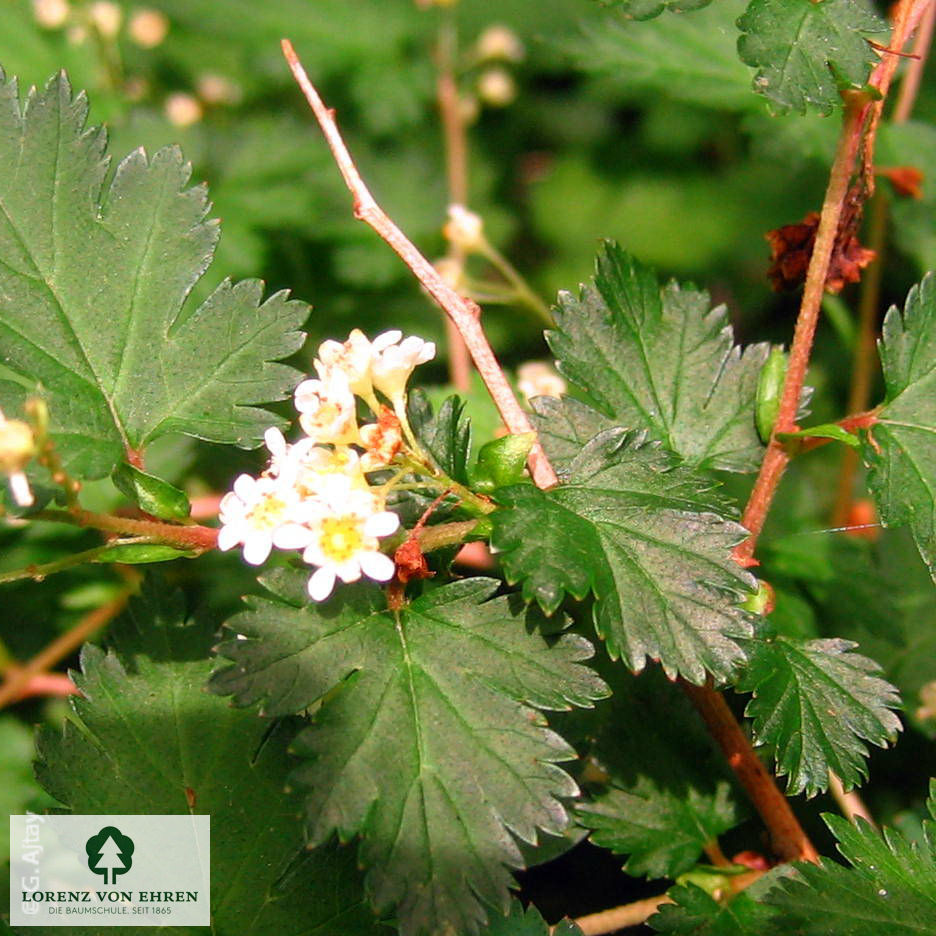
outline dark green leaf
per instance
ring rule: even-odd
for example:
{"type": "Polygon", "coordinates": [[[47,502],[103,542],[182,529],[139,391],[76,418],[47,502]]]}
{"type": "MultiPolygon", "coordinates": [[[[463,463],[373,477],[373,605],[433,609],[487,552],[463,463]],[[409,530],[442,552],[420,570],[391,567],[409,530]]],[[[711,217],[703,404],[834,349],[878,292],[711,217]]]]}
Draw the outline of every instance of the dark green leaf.
{"type": "Polygon", "coordinates": [[[402,934],[476,933],[487,917],[485,906],[506,913],[510,868],[523,863],[511,835],[535,843],[538,829],[559,835],[569,823],[560,798],[576,795],[575,783],[555,764],[575,755],[536,710],[587,706],[608,691],[599,678],[578,662],[591,656],[591,646],[579,636],[561,636],[550,645],[538,634],[525,632],[523,606],[516,598],[492,597],[500,583],[489,579],[468,579],[430,591],[393,616],[380,589],[364,587],[345,588],[326,606],[304,605],[306,573],[279,569],[264,580],[277,597],[248,599],[248,609],[226,625],[238,638],[224,641],[218,651],[234,664],[218,671],[211,682],[215,691],[233,695],[237,706],[260,702],[268,714],[296,712],[321,704],[312,727],[299,736],[294,748],[307,763],[295,772],[293,781],[304,789],[310,841],[326,842],[336,830],[343,841],[359,833],[369,895],[380,912],[395,907],[402,934]]]}
{"type": "MultiPolygon", "coordinates": [[[[777,932],[809,936],[920,936],[933,933],[936,926],[936,827],[931,818],[923,822],[923,840],[911,841],[891,828],[879,833],[861,819],[856,826],[837,816],[827,815],[823,818],[838,840],[838,850],[851,866],[847,868],[828,860],[817,866],[804,863],[797,865],[798,878],[784,882],[765,898],[766,903],[783,911],[783,926],[777,932]]],[[[930,782],[929,816],[934,817],[936,786],[930,782]]]]}
{"type": "Polygon", "coordinates": [[[792,109],[803,112],[810,106],[826,114],[841,103],[839,92],[842,87],[862,87],[868,80],[872,66],[879,60],[865,36],[887,32],[887,24],[867,5],[857,0],[751,0],[746,12],[737,22],[742,34],[738,41],[739,55],[745,63],[758,69],[753,84],[754,89],[767,97],[773,107],[780,112],[792,109]]]}
{"type": "Polygon", "coordinates": [[[692,884],[671,888],[668,895],[675,903],[663,905],[647,923],[656,931],[677,936],[759,936],[777,932],[770,927],[775,923],[776,914],[772,909],[757,902],[743,892],[724,902],[718,902],[704,890],[692,884]]]}
{"type": "Polygon", "coordinates": [[[618,664],[606,662],[598,668],[613,690],[611,699],[600,704],[595,713],[578,719],[585,729],[585,741],[577,746],[582,754],[606,780],[589,784],[590,799],[575,810],[579,821],[593,830],[591,839],[595,844],[629,856],[624,868],[630,875],[674,878],[694,867],[706,844],[739,823],[745,812],[734,794],[729,770],[684,693],[655,667],[636,678],[618,664]]]}
{"type": "Polygon", "coordinates": [[[865,741],[882,747],[895,740],[902,725],[892,709],[901,707],[895,688],[875,674],[881,669],[876,662],[853,652],[856,643],[837,639],[807,641],[778,636],[754,641],[750,646],[748,667],[736,685],[740,691],[754,693],[745,714],[753,719],[754,742],[767,745],[775,751],[778,775],[789,775],[788,792],[813,794],[828,788],[828,772],[833,771],[848,789],[857,784],[867,775],[865,741]]]}
{"type": "Polygon", "coordinates": [[[512,899],[509,912],[505,917],[492,913],[492,923],[483,930],[483,936],[581,936],[582,931],[577,925],[568,920],[563,920],[554,927],[548,926],[539,912],[532,904],[525,909],[519,900],[512,899]]]}
{"type": "Polygon", "coordinates": [[[930,274],[909,292],[903,312],[893,306],[885,318],[880,348],[886,391],[885,403],[863,447],[864,457],[870,469],[869,483],[883,523],[888,526],[909,525],[918,549],[936,580],[936,362],[936,277],[930,274]]]}
{"type": "Polygon", "coordinates": [[[436,414],[426,392],[417,389],[408,394],[408,416],[415,434],[441,469],[451,478],[462,483],[468,483],[468,459],[471,442],[471,423],[464,415],[465,403],[457,396],[450,396],[443,401],[436,414]]]}
{"type": "Polygon", "coordinates": [[[509,509],[493,513],[493,541],[510,582],[521,582],[525,599],[538,602],[547,613],[555,611],[566,592],[581,600],[591,591],[596,595],[594,624],[613,658],[621,657],[635,672],[644,668],[647,658],[660,660],[668,675],[680,674],[699,684],[708,672],[725,680],[745,657],[735,639],[751,635],[751,618],[738,604],[744,594],[755,587],[754,579],[734,562],[730,550],[744,537],[744,529],[714,512],[725,509],[710,487],[641,434],[609,429],[591,441],[571,464],[567,483],[546,492],[524,485],[499,490],[497,499],[509,509]]]}
{"type": "MultiPolygon", "coordinates": [[[[754,422],[757,381],[769,349],[765,343],[742,350],[734,345],[724,306],[710,311],[707,293],[670,283],[661,290],[654,274],[612,242],[606,242],[598,257],[594,282],[582,287],[578,297],[562,292],[555,312],[556,330],[547,334],[561,373],[582,390],[587,403],[602,416],[599,426],[644,429],[690,466],[738,471],[755,470],[764,450],[754,422]]],[[[551,426],[541,424],[547,451],[550,444],[551,426]]],[[[560,438],[567,438],[567,430],[559,428],[560,438]]]]}
{"type": "Polygon", "coordinates": [[[108,167],[104,131],[85,128],[87,105],[82,94],[73,100],[67,79],[60,74],[40,93],[32,91],[21,109],[15,81],[0,83],[0,339],[3,343],[3,362],[42,392],[62,433],[55,441],[68,456],[71,470],[85,478],[108,474],[127,449],[140,450],[161,434],[181,432],[214,441],[253,446],[276,418],[252,405],[282,399],[301,377],[295,370],[273,362],[299,349],[307,307],[279,292],[261,304],[261,282],[223,283],[198,309],[185,299],[210,262],[218,234],[218,223],[204,220],[209,207],[204,187],[187,188],[190,172],[177,148],[162,149],[150,159],[139,149],[121,162],[110,184],[105,184],[108,167]]]}
{"type": "Polygon", "coordinates": [[[185,493],[172,485],[123,461],[113,472],[112,478],[118,489],[137,504],[144,511],[162,519],[171,520],[185,519],[190,515],[191,506],[185,493]]]}
{"type": "MultiPolygon", "coordinates": [[[[48,728],[40,735],[38,777],[48,791],[77,814],[187,814],[191,809],[211,815],[212,931],[220,936],[251,934],[374,936],[380,931],[366,906],[352,851],[332,845],[314,852],[306,849],[296,812],[299,805],[282,792],[290,765],[285,746],[294,729],[288,724],[267,724],[248,712],[233,709],[203,689],[210,670],[211,628],[186,623],[180,596],[151,579],[115,629],[116,654],[87,644],[82,652],[82,672],[74,677],[83,695],[71,700],[72,713],[63,730],[48,728]],[[251,873],[242,873],[249,855],[251,873]]],[[[82,928],[76,933],[97,934],[98,928],[82,928]]],[[[130,932],[152,933],[149,927],[130,932]]]]}

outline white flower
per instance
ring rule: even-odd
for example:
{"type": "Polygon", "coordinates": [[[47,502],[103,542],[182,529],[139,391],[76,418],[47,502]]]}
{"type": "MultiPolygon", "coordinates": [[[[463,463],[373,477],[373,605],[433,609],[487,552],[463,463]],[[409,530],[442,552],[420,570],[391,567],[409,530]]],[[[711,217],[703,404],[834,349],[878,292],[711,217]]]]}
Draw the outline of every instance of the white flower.
{"type": "Polygon", "coordinates": [[[519,366],[517,373],[518,380],[517,385],[521,393],[529,400],[538,396],[560,397],[568,390],[565,380],[557,374],[551,365],[544,361],[530,361],[519,366]]]}
{"type": "Polygon", "coordinates": [[[244,560],[253,565],[260,565],[267,559],[273,547],[284,549],[300,549],[308,545],[312,537],[312,531],[302,525],[298,498],[290,485],[273,478],[256,478],[242,473],[234,483],[233,490],[225,495],[220,504],[219,518],[222,524],[218,538],[218,548],[226,551],[242,543],[244,560]]]}
{"type": "Polygon", "coordinates": [[[393,577],[395,567],[392,559],[379,551],[378,539],[396,532],[400,519],[392,512],[383,510],[380,501],[369,492],[346,488],[342,491],[335,487],[315,518],[310,517],[307,521],[313,529],[313,537],[303,554],[303,561],[318,568],[309,579],[308,592],[314,601],[323,601],[332,593],[337,578],[346,583],[358,581],[362,575],[383,583],[393,577]]]}
{"type": "Polygon", "coordinates": [[[295,392],[295,405],[300,414],[300,423],[304,431],[314,442],[339,444],[357,441],[358,435],[355,410],[355,401],[345,376],[339,370],[330,374],[327,380],[309,379],[299,384],[295,392]]]}
{"type": "Polygon", "coordinates": [[[24,507],[31,506],[35,501],[29,486],[28,480],[23,470],[35,453],[35,439],[32,428],[26,423],[20,420],[8,420],[0,409],[0,471],[8,476],[12,496],[17,505],[24,507]]]}
{"type": "Polygon", "coordinates": [[[511,74],[506,70],[500,67],[492,67],[487,69],[478,77],[478,95],[484,103],[492,107],[505,107],[512,103],[516,97],[516,84],[511,74]]]}
{"type": "Polygon", "coordinates": [[[459,204],[451,204],[448,208],[448,220],[443,229],[444,236],[453,244],[468,253],[484,250],[486,243],[483,228],[483,222],[480,216],[459,204]]]}
{"type": "MultiPolygon", "coordinates": [[[[375,354],[372,344],[359,329],[353,329],[344,343],[333,340],[327,340],[320,345],[314,365],[321,379],[326,381],[335,371],[339,371],[346,377],[350,391],[354,394],[366,398],[372,394],[372,389],[370,369],[375,354]]],[[[377,340],[378,342],[385,336],[381,336],[377,340]]]]}
{"type": "Polygon", "coordinates": [[[169,19],[159,10],[145,8],[134,11],[128,23],[128,32],[132,41],[143,48],[148,49],[154,48],[164,42],[169,30],[169,19]]]}
{"type": "Polygon", "coordinates": [[[434,344],[415,336],[407,337],[398,344],[400,333],[396,332],[394,341],[382,347],[371,368],[373,385],[397,406],[402,403],[406,385],[415,367],[434,358],[436,349],[434,344]]]}
{"type": "Polygon", "coordinates": [[[390,464],[402,447],[403,439],[400,421],[390,408],[383,406],[380,412],[378,423],[364,426],[360,428],[360,441],[366,452],[361,458],[361,466],[365,472],[377,470],[390,464]]]}

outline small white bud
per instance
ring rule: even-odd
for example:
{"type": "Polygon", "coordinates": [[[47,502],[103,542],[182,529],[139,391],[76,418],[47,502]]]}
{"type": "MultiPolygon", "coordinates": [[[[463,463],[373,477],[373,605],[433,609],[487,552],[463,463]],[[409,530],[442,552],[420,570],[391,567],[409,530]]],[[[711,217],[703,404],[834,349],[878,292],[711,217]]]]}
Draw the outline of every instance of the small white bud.
{"type": "Polygon", "coordinates": [[[33,14],[38,24],[42,27],[48,29],[57,29],[62,27],[69,18],[70,8],[68,0],[33,0],[33,14]]]}
{"type": "Polygon", "coordinates": [[[110,0],[96,0],[89,8],[90,19],[101,36],[106,39],[113,40],[118,34],[123,20],[123,12],[120,6],[110,0]]]}
{"type": "Polygon", "coordinates": [[[485,29],[477,41],[476,48],[476,54],[480,60],[502,60],[512,62],[519,62],[523,60],[525,53],[524,46],[515,33],[506,26],[499,24],[495,24],[485,29]]]}
{"type": "Polygon", "coordinates": [[[149,49],[157,47],[165,40],[169,30],[169,20],[162,12],[152,9],[144,8],[133,11],[128,24],[128,32],[131,40],[142,48],[149,49]]]}
{"type": "Polygon", "coordinates": [[[181,127],[191,126],[202,119],[203,111],[201,104],[196,98],[189,94],[180,92],[169,95],[165,101],[164,110],[167,118],[174,126],[181,127]]]}
{"type": "Polygon", "coordinates": [[[235,105],[239,103],[242,97],[242,92],[240,86],[223,76],[212,73],[204,73],[198,77],[196,84],[196,91],[201,100],[208,104],[217,105],[235,105]]]}
{"type": "Polygon", "coordinates": [[[566,392],[567,388],[566,382],[554,369],[550,364],[544,361],[531,361],[520,365],[517,372],[518,382],[518,388],[528,401],[535,397],[541,396],[560,397],[566,392]]]}
{"type": "Polygon", "coordinates": [[[483,220],[479,215],[458,204],[451,204],[448,209],[448,220],[443,229],[443,234],[452,244],[469,253],[482,250],[486,243],[483,231],[483,220]]]}
{"type": "Polygon", "coordinates": [[[506,107],[516,99],[516,84],[510,73],[501,67],[493,67],[483,71],[478,80],[478,93],[483,103],[493,107],[506,107]]]}

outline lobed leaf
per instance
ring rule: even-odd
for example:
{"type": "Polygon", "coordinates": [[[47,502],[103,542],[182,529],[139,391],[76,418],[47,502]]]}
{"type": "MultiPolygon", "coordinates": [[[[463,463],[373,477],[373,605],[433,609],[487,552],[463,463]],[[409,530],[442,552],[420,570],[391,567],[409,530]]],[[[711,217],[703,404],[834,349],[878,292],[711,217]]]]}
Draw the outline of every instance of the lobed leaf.
{"type": "Polygon", "coordinates": [[[772,909],[756,901],[748,894],[743,892],[732,897],[726,902],[718,902],[704,890],[692,884],[687,884],[671,888],[668,894],[674,903],[662,905],[648,923],[654,931],[679,936],[749,936],[778,932],[771,927],[777,925],[776,914],[772,909]]]}
{"type": "Polygon", "coordinates": [[[701,683],[708,673],[726,680],[745,657],[737,640],[752,635],[751,619],[738,605],[741,596],[755,586],[752,577],[734,562],[730,550],[745,536],[743,528],[719,515],[726,510],[708,484],[691,471],[674,464],[674,459],[639,433],[608,429],[589,442],[570,466],[567,482],[545,493],[525,484],[498,490],[497,498],[507,509],[492,513],[493,542],[510,583],[521,582],[524,599],[537,602],[548,614],[554,612],[567,593],[581,600],[591,591],[595,596],[594,623],[612,658],[622,657],[631,670],[640,671],[648,659],[659,660],[668,674],[701,683]]]}
{"type": "Polygon", "coordinates": [[[861,87],[867,83],[871,68],[879,60],[865,36],[888,32],[888,25],[869,6],[857,0],[751,0],[745,13],[737,22],[742,34],[738,41],[738,52],[743,62],[757,69],[753,84],[754,90],[764,95],[775,109],[782,112],[794,109],[802,113],[811,107],[826,114],[841,104],[840,91],[843,87],[861,87]]]}
{"type": "Polygon", "coordinates": [[[708,294],[673,282],[660,289],[655,274],[609,240],[598,255],[594,280],[581,288],[578,297],[563,291],[554,310],[556,329],[547,335],[561,373],[580,389],[588,406],[568,401],[541,411],[539,426],[547,451],[568,456],[568,425],[587,424],[577,435],[617,426],[645,430],[689,466],[746,472],[758,468],[763,449],[754,421],[757,380],[770,348],[764,343],[742,350],[735,345],[724,306],[710,310],[708,294]],[[568,407],[568,414],[558,422],[555,444],[551,427],[557,413],[568,407]]]}
{"type": "MultiPolygon", "coordinates": [[[[919,936],[933,932],[936,921],[936,826],[931,819],[924,821],[922,840],[912,841],[890,828],[881,833],[862,820],[853,825],[838,816],[824,815],[824,820],[838,840],[838,850],[851,866],[847,868],[827,860],[817,866],[804,863],[797,865],[797,878],[785,881],[765,897],[766,903],[784,912],[783,925],[778,932],[812,936],[919,936]]],[[[936,784],[930,780],[930,797],[927,804],[931,818],[936,814],[936,784]]]]}
{"type": "Polygon", "coordinates": [[[504,917],[495,917],[492,922],[484,931],[484,936],[582,936],[582,930],[570,920],[564,919],[551,928],[532,904],[525,909],[519,900],[511,899],[509,913],[504,917]]]}
{"type": "Polygon", "coordinates": [[[537,709],[566,709],[571,705],[588,706],[607,691],[602,681],[581,663],[593,650],[583,638],[567,635],[548,643],[538,634],[525,632],[523,606],[516,598],[493,597],[500,583],[489,579],[468,579],[431,590],[395,614],[387,611],[383,591],[368,587],[347,588],[324,606],[304,604],[305,572],[278,569],[263,580],[274,596],[248,599],[248,608],[225,625],[236,637],[220,644],[219,653],[233,664],[215,672],[211,687],[241,706],[261,702],[261,711],[274,716],[316,707],[315,724],[296,739],[295,750],[305,762],[292,777],[303,790],[310,841],[326,842],[335,831],[344,842],[357,834],[370,898],[380,913],[395,907],[401,934],[478,933],[488,910],[508,912],[509,867],[522,867],[522,858],[513,837],[535,844],[538,830],[560,835],[570,820],[560,799],[577,795],[575,783],[556,764],[574,758],[574,751],[550,729],[537,709]]]}
{"type": "Polygon", "coordinates": [[[618,9],[626,17],[637,20],[644,20],[653,18],[661,14],[665,10],[677,13],[692,11],[707,6],[712,0],[601,0],[604,4],[618,9]]]}
{"type": "Polygon", "coordinates": [[[922,557],[936,581],[936,278],[930,274],[910,290],[903,312],[893,306],[886,316],[879,346],[886,391],[885,402],[873,427],[863,446],[864,458],[869,468],[869,486],[877,504],[882,523],[886,526],[908,525],[922,557]]]}
{"type": "MultiPolygon", "coordinates": [[[[38,777],[43,786],[72,812],[87,814],[187,814],[192,811],[211,815],[212,933],[221,936],[276,933],[285,936],[373,936],[384,931],[367,908],[352,853],[333,844],[312,852],[306,848],[295,814],[297,805],[282,792],[291,763],[285,748],[292,731],[289,723],[265,723],[203,691],[210,669],[211,628],[187,623],[180,597],[151,578],[112,632],[117,650],[106,653],[90,643],[81,652],[82,673],[73,675],[82,694],[70,700],[71,713],[63,728],[44,727],[39,737],[38,777]]],[[[98,927],[78,928],[76,934],[97,934],[98,927]]],[[[204,927],[171,932],[202,933],[204,927]]],[[[150,934],[150,927],[127,931],[150,934]]]]}
{"type": "Polygon", "coordinates": [[[623,870],[634,876],[675,878],[694,867],[707,844],[739,823],[746,812],[734,794],[731,773],[683,692],[654,668],[636,678],[622,667],[609,662],[599,668],[613,690],[611,699],[600,704],[595,713],[589,713],[578,748],[603,777],[588,785],[589,798],[575,809],[578,821],[592,830],[591,842],[629,857],[623,870]]]}
{"type": "Polygon", "coordinates": [[[219,226],[205,217],[210,207],[204,187],[187,188],[190,171],[177,147],[162,149],[150,159],[139,149],[124,159],[109,180],[105,133],[100,129],[86,129],[87,103],[83,95],[73,98],[67,78],[60,73],[40,93],[32,89],[21,107],[16,82],[0,78],[0,338],[4,364],[47,397],[53,417],[52,430],[72,473],[85,478],[103,477],[128,450],[139,450],[161,435],[177,431],[208,440],[250,447],[258,443],[265,428],[279,420],[253,405],[282,399],[301,377],[295,370],[275,362],[299,349],[308,307],[280,292],[263,301],[260,281],[224,282],[197,308],[185,299],[211,262],[219,226]]]}
{"type": "Polygon", "coordinates": [[[890,684],[875,674],[881,669],[874,661],[853,652],[857,644],[842,639],[802,640],[780,636],[751,642],[748,667],[736,685],[740,691],[754,693],[744,713],[753,720],[754,742],[770,746],[775,752],[778,775],[789,775],[788,794],[806,793],[812,795],[827,788],[830,769],[841,779],[846,789],[860,783],[867,774],[865,762],[868,752],[864,741],[883,747],[894,741],[902,725],[892,710],[901,706],[898,693],[890,684]]]}

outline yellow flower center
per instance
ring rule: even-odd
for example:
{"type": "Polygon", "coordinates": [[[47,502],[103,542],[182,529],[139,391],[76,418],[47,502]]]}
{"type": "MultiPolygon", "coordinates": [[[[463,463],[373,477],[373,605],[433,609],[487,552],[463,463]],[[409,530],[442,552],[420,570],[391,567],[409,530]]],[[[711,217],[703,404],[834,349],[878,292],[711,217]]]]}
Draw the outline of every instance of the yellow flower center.
{"type": "Polygon", "coordinates": [[[335,562],[345,562],[354,556],[360,549],[363,544],[364,538],[361,532],[359,519],[353,515],[344,517],[329,517],[324,519],[321,524],[321,532],[320,545],[322,552],[331,560],[335,562]]]}
{"type": "Polygon", "coordinates": [[[278,523],[286,509],[287,505],[283,500],[274,496],[266,496],[247,512],[246,519],[251,528],[255,530],[266,530],[278,523]]]}

